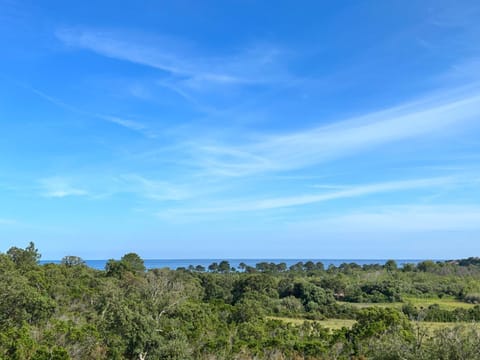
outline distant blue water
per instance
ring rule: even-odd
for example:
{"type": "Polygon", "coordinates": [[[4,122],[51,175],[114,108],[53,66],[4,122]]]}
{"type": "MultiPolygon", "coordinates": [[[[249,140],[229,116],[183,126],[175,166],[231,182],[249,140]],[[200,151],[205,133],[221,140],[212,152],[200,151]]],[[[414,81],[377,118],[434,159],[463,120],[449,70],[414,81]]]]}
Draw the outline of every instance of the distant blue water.
{"type": "MultiPolygon", "coordinates": [[[[359,265],[365,265],[378,264],[383,265],[389,259],[302,259],[146,259],[144,262],[147,269],[164,268],[176,269],[182,267],[187,268],[191,265],[195,266],[200,265],[206,268],[214,262],[218,263],[223,260],[227,260],[230,264],[231,267],[238,268],[239,264],[243,262],[247,265],[254,267],[257,263],[264,262],[273,263],[277,264],[282,262],[286,263],[288,267],[299,262],[305,262],[309,261],[318,262],[322,262],[327,269],[330,265],[338,266],[337,267],[343,263],[355,263],[359,265]]],[[[104,270],[107,260],[84,260],[89,267],[99,270],[104,270]]],[[[396,261],[399,267],[403,266],[406,263],[411,263],[416,264],[424,260],[412,259],[397,259],[396,261]]],[[[56,263],[60,263],[60,260],[42,260],[39,264],[56,263]]]]}

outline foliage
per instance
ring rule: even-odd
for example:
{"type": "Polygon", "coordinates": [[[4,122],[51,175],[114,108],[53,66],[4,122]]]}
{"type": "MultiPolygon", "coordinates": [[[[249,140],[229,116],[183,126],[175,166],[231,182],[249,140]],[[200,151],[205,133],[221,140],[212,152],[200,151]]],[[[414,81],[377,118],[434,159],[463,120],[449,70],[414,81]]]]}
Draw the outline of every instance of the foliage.
{"type": "Polygon", "coordinates": [[[242,263],[237,271],[225,260],[213,263],[206,269],[200,266],[174,270],[145,268],[144,261],[135,253],[126,254],[119,260],[109,260],[104,271],[91,270],[80,257],[66,255],[59,264],[38,265],[40,254],[32,242],[24,249],[13,247],[0,256],[0,359],[38,360],[51,359],[359,359],[480,359],[480,329],[462,324],[480,322],[480,305],[477,305],[480,292],[480,261],[476,258],[443,262],[426,261],[401,267],[392,260],[383,265],[363,265],[347,263],[325,270],[323,264],[307,261],[291,265],[262,262],[253,267],[242,263]],[[426,324],[430,320],[428,332],[414,324],[426,324]],[[445,322],[451,322],[452,326],[444,327],[445,322]]]}

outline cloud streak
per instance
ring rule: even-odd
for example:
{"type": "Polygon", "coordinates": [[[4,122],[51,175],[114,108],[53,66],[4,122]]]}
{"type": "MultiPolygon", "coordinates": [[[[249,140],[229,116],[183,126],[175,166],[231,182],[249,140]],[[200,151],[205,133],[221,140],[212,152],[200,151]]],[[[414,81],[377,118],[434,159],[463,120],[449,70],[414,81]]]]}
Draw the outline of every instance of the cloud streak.
{"type": "Polygon", "coordinates": [[[141,134],[149,138],[155,138],[156,134],[147,126],[137,121],[127,119],[114,116],[98,114],[90,114],[91,116],[99,118],[122,127],[133,131],[141,134]]]}
{"type": "Polygon", "coordinates": [[[439,178],[433,178],[398,181],[386,182],[371,184],[351,186],[340,190],[315,194],[311,194],[268,198],[251,201],[243,201],[239,202],[231,201],[229,205],[223,206],[170,210],[171,214],[188,215],[198,215],[241,212],[260,211],[302,206],[343,199],[360,197],[377,194],[430,188],[435,187],[441,187],[453,182],[452,178],[441,177],[439,178]]]}
{"type": "Polygon", "coordinates": [[[143,197],[157,201],[175,201],[184,200],[191,197],[192,193],[184,186],[165,181],[153,180],[137,174],[128,174],[120,177],[119,180],[122,184],[122,191],[136,193],[143,197]]]}
{"type": "Polygon", "coordinates": [[[476,206],[444,204],[438,204],[434,206],[411,205],[405,206],[386,206],[375,209],[365,209],[336,216],[326,217],[290,224],[295,227],[297,226],[303,229],[315,229],[316,231],[356,233],[361,232],[371,233],[386,232],[404,233],[407,232],[426,232],[437,231],[441,232],[450,231],[471,231],[480,230],[480,207],[476,206]]]}
{"type": "Polygon", "coordinates": [[[72,105],[68,104],[61,100],[35,88],[28,85],[23,84],[19,84],[20,86],[29,90],[41,98],[59,107],[75,113],[109,122],[138,133],[150,138],[155,138],[156,134],[148,127],[146,125],[136,121],[115,116],[101,114],[89,112],[81,109],[72,105]]]}
{"type": "Polygon", "coordinates": [[[158,36],[149,39],[148,35],[108,30],[103,30],[84,28],[63,28],[56,31],[56,37],[68,46],[91,51],[103,56],[157,69],[179,78],[184,86],[197,90],[204,88],[206,84],[225,85],[241,85],[274,82],[284,79],[287,75],[286,71],[279,66],[278,59],[280,52],[277,48],[267,45],[252,47],[243,52],[232,55],[218,56],[200,56],[180,39],[163,36],[158,36]]]}
{"type": "Polygon", "coordinates": [[[45,197],[56,198],[61,198],[75,196],[86,196],[90,193],[86,190],[72,185],[68,179],[61,177],[51,177],[42,179],[39,182],[42,190],[41,194],[45,197]]]}
{"type": "Polygon", "coordinates": [[[382,146],[386,144],[442,134],[452,129],[476,123],[480,114],[480,93],[473,92],[466,94],[447,94],[355,118],[337,122],[331,125],[323,125],[312,129],[285,134],[263,136],[247,143],[236,146],[213,142],[207,144],[195,143],[190,144],[192,155],[199,165],[210,172],[227,176],[242,176],[265,172],[292,170],[311,166],[382,146]]]}
{"type": "Polygon", "coordinates": [[[60,176],[54,176],[41,179],[38,182],[41,196],[51,198],[60,198],[86,196],[91,200],[99,200],[122,194],[131,194],[137,197],[153,201],[157,204],[160,202],[177,201],[186,200],[198,195],[198,190],[192,191],[190,184],[181,184],[159,179],[155,179],[134,173],[129,173],[116,175],[110,174],[109,175],[99,172],[94,176],[83,174],[60,176]]]}

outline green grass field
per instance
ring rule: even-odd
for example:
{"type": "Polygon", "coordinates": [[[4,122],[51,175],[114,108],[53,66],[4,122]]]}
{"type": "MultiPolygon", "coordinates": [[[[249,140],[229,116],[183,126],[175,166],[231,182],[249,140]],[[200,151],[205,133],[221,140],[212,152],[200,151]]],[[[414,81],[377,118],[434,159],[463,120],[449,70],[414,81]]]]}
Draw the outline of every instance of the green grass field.
{"type": "MultiPolygon", "coordinates": [[[[275,317],[269,316],[268,319],[284,321],[292,324],[299,325],[305,322],[316,322],[329,329],[334,330],[340,329],[344,327],[351,328],[355,324],[356,320],[346,319],[338,319],[316,320],[309,320],[298,318],[279,317],[275,317]]],[[[480,323],[453,322],[412,322],[413,326],[418,326],[421,328],[425,328],[429,331],[434,331],[447,328],[452,328],[458,326],[468,326],[477,327],[480,331],[480,323]]]]}
{"type": "Polygon", "coordinates": [[[427,328],[429,330],[433,331],[442,329],[447,328],[452,328],[457,326],[461,326],[476,327],[480,329],[480,324],[478,323],[457,322],[453,323],[449,322],[416,322],[413,324],[423,327],[427,328]]]}
{"type": "Polygon", "coordinates": [[[268,316],[267,319],[278,320],[286,322],[297,325],[303,324],[305,322],[316,322],[327,328],[334,330],[343,328],[344,327],[351,328],[356,321],[349,319],[338,319],[316,320],[311,320],[299,318],[277,317],[272,316],[268,316]]]}
{"type": "Polygon", "coordinates": [[[354,325],[356,321],[355,320],[347,319],[326,319],[328,320],[317,321],[323,326],[330,329],[335,330],[343,328],[343,327],[350,328],[354,325]]]}
{"type": "Polygon", "coordinates": [[[397,308],[397,309],[401,308],[404,303],[400,302],[388,303],[355,303],[349,302],[337,301],[337,303],[341,305],[352,306],[360,309],[372,307],[380,307],[385,308],[390,307],[397,308]]]}
{"type": "Polygon", "coordinates": [[[417,307],[423,307],[425,308],[429,306],[434,304],[438,304],[442,308],[448,310],[453,310],[456,308],[463,308],[468,309],[473,307],[476,305],[463,302],[458,300],[454,298],[423,298],[409,297],[405,297],[403,302],[406,303],[410,302],[417,307]]]}
{"type": "Polygon", "coordinates": [[[428,298],[408,297],[404,297],[403,302],[385,303],[359,303],[343,302],[339,301],[338,304],[349,305],[358,308],[365,308],[377,306],[378,307],[393,307],[399,309],[406,303],[411,303],[415,306],[419,308],[426,308],[434,304],[438,304],[440,308],[448,310],[452,310],[456,308],[463,308],[467,309],[472,308],[474,304],[465,303],[453,298],[443,297],[445,298],[428,298]]]}
{"type": "MultiPolygon", "coordinates": [[[[358,308],[380,307],[384,308],[391,307],[399,309],[406,303],[410,303],[419,308],[426,308],[434,304],[438,304],[442,308],[448,310],[452,310],[456,308],[471,308],[475,305],[459,301],[454,298],[428,298],[404,297],[403,302],[387,303],[358,303],[342,302],[340,301],[337,303],[358,308]]],[[[277,317],[267,317],[270,319],[278,320],[298,325],[307,322],[316,322],[327,328],[334,330],[340,329],[344,327],[351,328],[356,320],[348,319],[310,320],[299,318],[277,317]]],[[[459,326],[475,326],[480,329],[480,323],[444,322],[416,322],[412,324],[428,329],[429,332],[445,328],[459,326]]]]}

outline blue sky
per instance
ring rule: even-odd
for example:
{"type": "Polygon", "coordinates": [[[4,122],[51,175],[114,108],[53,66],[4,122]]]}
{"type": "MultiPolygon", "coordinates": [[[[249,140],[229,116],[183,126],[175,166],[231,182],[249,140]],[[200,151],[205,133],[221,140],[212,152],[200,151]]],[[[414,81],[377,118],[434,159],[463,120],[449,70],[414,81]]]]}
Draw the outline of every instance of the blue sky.
{"type": "Polygon", "coordinates": [[[145,258],[451,258],[480,255],[480,15],[479,1],[225,1],[117,1],[81,2],[0,0],[0,251],[34,241],[46,260],[73,254],[88,259],[118,257],[133,250],[145,258]]]}

